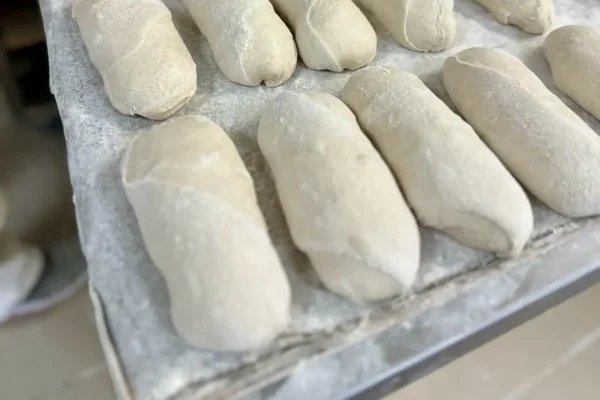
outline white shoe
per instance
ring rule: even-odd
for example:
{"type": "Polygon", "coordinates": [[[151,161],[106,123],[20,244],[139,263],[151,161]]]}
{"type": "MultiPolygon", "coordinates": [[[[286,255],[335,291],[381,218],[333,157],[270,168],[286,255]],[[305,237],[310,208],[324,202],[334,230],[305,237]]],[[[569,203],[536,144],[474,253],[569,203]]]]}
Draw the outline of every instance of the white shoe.
{"type": "Polygon", "coordinates": [[[37,283],[41,275],[44,265],[44,259],[42,253],[38,248],[30,246],[11,240],[4,239],[0,245],[0,321],[7,319],[10,315],[13,308],[27,297],[37,283]]]}

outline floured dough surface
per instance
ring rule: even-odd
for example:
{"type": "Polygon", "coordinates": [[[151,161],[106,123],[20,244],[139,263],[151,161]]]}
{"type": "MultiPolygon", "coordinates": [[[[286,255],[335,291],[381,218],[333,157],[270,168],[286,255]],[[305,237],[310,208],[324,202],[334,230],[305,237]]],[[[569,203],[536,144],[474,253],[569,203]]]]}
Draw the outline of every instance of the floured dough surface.
{"type": "Polygon", "coordinates": [[[600,139],[596,133],[557,97],[548,90],[535,74],[526,67],[519,59],[500,49],[484,48],[473,48],[465,50],[450,58],[444,63],[444,84],[450,96],[462,114],[503,162],[528,190],[554,210],[570,217],[584,217],[600,214],[600,139]]]}
{"type": "Polygon", "coordinates": [[[551,32],[546,38],[544,45],[544,54],[550,65],[554,81],[558,87],[562,91],[597,118],[600,119],[600,28],[596,27],[571,25],[559,28],[551,32]]]}
{"type": "Polygon", "coordinates": [[[231,80],[244,85],[255,86],[263,82],[268,86],[276,86],[288,80],[296,68],[297,52],[292,34],[281,19],[275,12],[269,0],[183,0],[185,5],[203,34],[210,43],[213,56],[221,71],[231,80]]]}
{"type": "Polygon", "coordinates": [[[102,76],[106,92],[113,106],[122,113],[128,115],[138,115],[157,120],[165,119],[181,108],[196,93],[196,65],[173,24],[170,11],[160,0],[76,0],[72,9],[90,58],[102,76]]]}
{"type": "Polygon", "coordinates": [[[377,37],[370,23],[357,6],[350,0],[271,0],[278,12],[293,30],[300,57],[310,69],[340,72],[346,69],[355,70],[369,63],[375,56],[377,48],[377,37]]]}
{"type": "Polygon", "coordinates": [[[156,266],[165,278],[170,293],[172,321],[178,332],[188,341],[198,347],[214,350],[239,351],[264,347],[286,327],[289,319],[290,287],[268,234],[263,217],[258,207],[252,181],[232,142],[221,128],[206,118],[198,116],[187,116],[176,118],[138,133],[123,157],[122,174],[124,187],[135,212],[146,247],[156,266]]]}
{"type": "Polygon", "coordinates": [[[526,32],[533,34],[541,34],[546,32],[552,27],[554,20],[554,0],[474,0],[489,10],[499,22],[517,26],[526,32]]]}
{"type": "Polygon", "coordinates": [[[259,145],[272,170],[283,209],[295,244],[307,254],[324,284],[329,290],[357,302],[380,300],[405,292],[414,283],[419,264],[420,243],[416,223],[398,188],[390,171],[359,127],[353,113],[336,97],[320,92],[303,93],[285,92],[277,97],[266,107],[258,128],[259,145]]]}
{"type": "Polygon", "coordinates": [[[456,28],[456,24],[453,11],[454,5],[454,0],[360,0],[364,7],[374,14],[383,24],[397,42],[410,50],[422,52],[435,52],[447,49],[453,45],[456,28]]]}
{"type": "Polygon", "coordinates": [[[522,249],[529,237],[533,228],[533,217],[530,204],[523,190],[497,158],[478,137],[473,129],[433,94],[417,76],[395,67],[369,67],[353,74],[342,91],[341,98],[355,113],[361,126],[374,142],[400,183],[403,192],[420,222],[427,226],[440,229],[461,242],[473,247],[497,253],[503,256],[516,256],[522,249]]]}

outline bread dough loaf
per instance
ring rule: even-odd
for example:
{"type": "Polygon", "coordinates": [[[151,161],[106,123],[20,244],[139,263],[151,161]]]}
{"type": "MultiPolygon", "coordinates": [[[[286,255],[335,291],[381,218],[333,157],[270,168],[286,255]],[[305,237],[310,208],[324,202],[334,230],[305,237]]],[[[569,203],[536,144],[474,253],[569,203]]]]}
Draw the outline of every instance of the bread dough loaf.
{"type": "Polygon", "coordinates": [[[447,60],[444,66],[444,84],[450,96],[460,111],[493,151],[530,192],[557,212],[573,217],[584,217],[600,213],[600,138],[572,111],[544,86],[534,73],[516,58],[502,50],[486,48],[473,48],[461,52],[447,60]]]}
{"type": "Polygon", "coordinates": [[[454,0],[361,0],[362,4],[378,18],[396,41],[410,50],[422,52],[436,52],[450,48],[453,44],[455,35],[454,0]]]}
{"type": "Polygon", "coordinates": [[[197,86],[196,65],[173,24],[170,12],[160,0],[76,0],[73,6],[73,16],[78,22],[82,37],[91,59],[103,78],[105,89],[112,104],[120,112],[127,115],[138,115],[157,120],[165,119],[181,108],[195,93],[197,86]]]}
{"type": "Polygon", "coordinates": [[[407,206],[391,173],[368,139],[361,131],[353,114],[340,100],[326,93],[301,93],[285,92],[278,96],[266,108],[258,126],[259,145],[272,170],[287,222],[296,245],[308,255],[322,281],[329,290],[356,302],[373,301],[387,298],[405,291],[413,285],[419,264],[419,235],[415,220],[407,206]]]}
{"type": "Polygon", "coordinates": [[[139,133],[130,145],[123,158],[122,177],[127,196],[134,209],[146,247],[152,259],[165,278],[170,296],[172,321],[177,331],[192,344],[204,348],[229,351],[247,350],[265,346],[286,327],[289,317],[290,287],[270,239],[261,213],[257,204],[252,180],[230,139],[221,128],[206,118],[197,115],[177,118],[139,133]]]}
{"type": "Polygon", "coordinates": [[[479,138],[470,126],[454,113],[423,84],[417,76],[393,67],[374,67],[364,69],[354,74],[348,81],[342,92],[341,98],[355,113],[361,126],[374,142],[399,181],[403,192],[420,222],[425,225],[443,230],[462,243],[484,250],[495,252],[502,256],[514,256],[518,254],[531,234],[533,226],[533,217],[529,200],[517,182],[479,138]]]}
{"type": "Polygon", "coordinates": [[[554,18],[554,5],[553,0],[475,0],[490,11],[498,21],[503,24],[516,25],[526,32],[533,34],[541,34],[549,30],[552,26],[554,18]]]}
{"type": "Polygon", "coordinates": [[[339,72],[345,69],[354,70],[363,66],[370,62],[376,54],[377,40],[376,34],[367,19],[351,0],[271,0],[277,11],[292,28],[301,58],[309,68],[317,70],[328,70],[339,72]]]}
{"type": "Polygon", "coordinates": [[[558,88],[600,120],[600,28],[583,26],[565,26],[552,31],[547,37],[544,44],[544,53],[550,65],[554,80],[558,88]]]}
{"type": "Polygon", "coordinates": [[[296,68],[297,56],[296,48],[292,34],[274,10],[269,0],[183,0],[183,1],[199,28],[210,44],[213,55],[221,71],[232,81],[249,86],[256,86],[264,81],[267,86],[276,86],[288,80],[296,68]]]}

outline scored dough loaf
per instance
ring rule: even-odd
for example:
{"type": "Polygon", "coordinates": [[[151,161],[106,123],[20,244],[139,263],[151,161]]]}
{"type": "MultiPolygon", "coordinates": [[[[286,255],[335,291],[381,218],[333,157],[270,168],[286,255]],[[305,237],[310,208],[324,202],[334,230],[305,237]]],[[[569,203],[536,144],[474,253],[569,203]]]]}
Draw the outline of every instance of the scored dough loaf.
{"type": "Polygon", "coordinates": [[[157,120],[165,119],[180,109],[194,94],[197,88],[196,65],[173,24],[170,12],[160,0],[76,0],[73,6],[73,16],[78,23],[82,37],[92,61],[102,76],[106,92],[113,106],[122,113],[128,115],[138,115],[157,120]]]}
{"type": "Polygon", "coordinates": [[[551,28],[554,20],[554,5],[553,0],[474,0],[490,11],[498,21],[504,24],[517,26],[526,32],[533,34],[542,34],[551,28]]]}
{"type": "Polygon", "coordinates": [[[600,120],[600,28],[583,26],[565,26],[552,31],[545,40],[544,47],[544,54],[551,67],[553,78],[558,88],[600,120]]]}
{"type": "Polygon", "coordinates": [[[202,33],[208,40],[214,57],[221,71],[232,81],[249,86],[256,86],[264,81],[267,86],[276,86],[288,80],[296,68],[297,54],[293,36],[285,24],[276,13],[269,0],[182,0],[202,33]]]}
{"type": "Polygon", "coordinates": [[[375,15],[383,24],[397,42],[410,50],[422,52],[435,52],[445,50],[452,46],[454,40],[456,24],[453,11],[455,0],[361,0],[362,5],[375,15]]]}
{"type": "Polygon", "coordinates": [[[419,220],[425,225],[443,230],[461,242],[479,249],[495,252],[503,256],[514,256],[519,253],[530,235],[533,227],[533,217],[529,200],[520,186],[496,157],[479,138],[470,126],[454,113],[421,82],[417,76],[393,67],[370,67],[353,74],[344,87],[341,98],[355,113],[361,126],[372,139],[399,181],[403,192],[419,220]]]}
{"type": "Polygon", "coordinates": [[[582,217],[600,214],[600,138],[571,110],[546,88],[536,75],[515,57],[502,50],[487,48],[472,48],[459,53],[445,61],[443,74],[445,86],[450,96],[462,114],[495,153],[528,190],[555,211],[571,217],[582,217]]]}
{"type": "Polygon", "coordinates": [[[419,235],[416,223],[390,171],[375,149],[360,129],[352,112],[338,99],[326,93],[301,93],[285,92],[278,96],[266,108],[258,126],[258,143],[271,168],[285,216],[295,244],[308,255],[322,281],[329,290],[356,302],[374,301],[394,296],[407,290],[414,283],[419,263],[419,235]]]}
{"type": "Polygon", "coordinates": [[[192,344],[207,349],[229,351],[247,350],[265,346],[286,327],[289,318],[290,292],[289,284],[268,234],[264,220],[258,206],[252,180],[231,140],[218,125],[201,116],[187,116],[174,119],[141,132],[133,140],[122,160],[122,177],[127,196],[134,209],[147,250],[155,264],[165,278],[170,296],[172,321],[177,331],[192,344]]]}
{"type": "Polygon", "coordinates": [[[357,6],[350,0],[271,0],[277,11],[292,28],[301,58],[309,68],[317,70],[328,70],[339,72],[345,69],[355,70],[369,63],[375,57],[377,45],[377,38],[375,32],[369,22],[357,6]]]}

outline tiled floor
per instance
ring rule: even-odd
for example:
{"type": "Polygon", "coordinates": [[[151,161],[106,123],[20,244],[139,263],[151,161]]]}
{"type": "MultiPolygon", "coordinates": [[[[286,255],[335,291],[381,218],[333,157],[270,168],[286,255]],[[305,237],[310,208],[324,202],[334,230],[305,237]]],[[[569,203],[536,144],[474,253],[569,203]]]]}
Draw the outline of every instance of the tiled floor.
{"type": "Polygon", "coordinates": [[[114,398],[110,381],[96,332],[92,306],[87,291],[82,290],[69,300],[52,310],[40,315],[11,321],[0,328],[0,399],[11,400],[109,400],[114,398]]]}
{"type": "Polygon", "coordinates": [[[524,400],[600,400],[600,286],[596,286],[514,330],[463,357],[392,396],[387,400],[477,400],[481,399],[524,400]]]}
{"type": "MultiPolygon", "coordinates": [[[[388,400],[570,400],[595,400],[600,398],[600,286],[596,286],[580,295],[389,397],[388,400]]],[[[85,289],[57,308],[42,315],[13,321],[0,328],[0,399],[15,400],[113,400],[114,396],[95,330],[91,303],[85,289]]]]}

